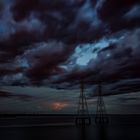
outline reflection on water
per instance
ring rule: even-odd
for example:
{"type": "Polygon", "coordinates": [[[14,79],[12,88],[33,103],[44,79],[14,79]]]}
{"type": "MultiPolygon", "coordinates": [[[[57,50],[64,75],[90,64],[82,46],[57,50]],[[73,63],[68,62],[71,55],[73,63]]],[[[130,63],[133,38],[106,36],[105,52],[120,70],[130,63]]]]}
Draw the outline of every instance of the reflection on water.
{"type": "Polygon", "coordinates": [[[79,140],[86,140],[86,127],[87,126],[83,125],[79,127],[79,140]]]}
{"type": "Polygon", "coordinates": [[[80,125],[78,128],[78,140],[108,140],[107,130],[107,126],[105,125],[99,124],[101,125],[97,125],[91,126],[93,127],[86,125],[88,126],[84,125],[80,125]]]}
{"type": "Polygon", "coordinates": [[[107,135],[107,127],[106,126],[101,124],[101,126],[100,124],[97,128],[98,132],[98,140],[108,140],[107,135]]]}

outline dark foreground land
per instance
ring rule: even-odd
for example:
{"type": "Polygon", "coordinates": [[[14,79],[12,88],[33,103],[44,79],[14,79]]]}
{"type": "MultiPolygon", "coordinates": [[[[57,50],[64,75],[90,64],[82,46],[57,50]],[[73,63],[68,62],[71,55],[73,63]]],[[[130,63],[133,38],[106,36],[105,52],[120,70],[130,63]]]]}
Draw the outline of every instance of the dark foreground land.
{"type": "Polygon", "coordinates": [[[73,115],[11,115],[5,116],[0,116],[0,140],[30,140],[34,139],[43,140],[121,140],[119,139],[128,140],[140,140],[140,115],[109,115],[109,123],[104,125],[99,125],[95,124],[94,117],[94,115],[91,116],[92,120],[92,124],[88,126],[75,126],[75,116],[73,115]]]}

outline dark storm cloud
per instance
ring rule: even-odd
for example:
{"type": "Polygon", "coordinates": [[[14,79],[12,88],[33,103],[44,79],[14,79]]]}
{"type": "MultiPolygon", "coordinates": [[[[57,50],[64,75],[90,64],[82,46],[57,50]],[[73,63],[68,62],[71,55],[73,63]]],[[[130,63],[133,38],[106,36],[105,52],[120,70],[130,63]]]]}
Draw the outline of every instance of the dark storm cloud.
{"type": "MultiPolygon", "coordinates": [[[[133,94],[135,92],[139,92],[140,90],[139,83],[140,85],[140,79],[125,79],[127,80],[122,80],[115,82],[117,81],[110,83],[106,84],[102,84],[102,95],[105,96],[109,96],[121,94],[129,94],[127,93],[133,94]]],[[[98,85],[95,85],[90,92],[89,97],[94,97],[98,95],[98,85]]],[[[132,100],[136,100],[135,98],[131,97],[130,98],[126,98],[126,101],[132,100]]],[[[122,100],[124,99],[119,99],[122,100]]],[[[125,102],[125,99],[124,100],[125,102]]]]}
{"type": "Polygon", "coordinates": [[[111,78],[112,80],[119,79],[136,78],[140,77],[139,69],[140,71],[139,64],[140,66],[139,55],[140,51],[139,47],[140,43],[139,40],[139,36],[140,30],[138,29],[134,30],[136,31],[130,32],[121,40],[114,46],[117,46],[112,49],[112,47],[108,50],[104,51],[103,55],[101,52],[100,56],[101,54],[100,58],[105,57],[109,52],[110,56],[108,59],[105,59],[103,58],[101,63],[98,64],[102,65],[103,64],[102,70],[102,74],[108,76],[106,77],[107,79],[111,78]],[[106,68],[109,66],[109,69],[105,69],[107,70],[103,69],[103,67],[107,67],[106,68]]]}
{"type": "Polygon", "coordinates": [[[60,42],[55,42],[47,43],[43,42],[45,43],[36,44],[34,48],[25,52],[24,56],[27,60],[27,61],[30,66],[26,73],[29,78],[34,82],[35,81],[40,81],[45,79],[52,75],[56,75],[64,72],[64,71],[59,65],[67,60],[73,51],[75,47],[76,46],[66,45],[60,42]]]}
{"type": "Polygon", "coordinates": [[[140,5],[140,1],[138,0],[100,0],[97,5],[97,11],[98,15],[103,22],[109,27],[111,32],[114,32],[125,29],[129,29],[137,27],[139,27],[140,21],[140,16],[138,16],[132,15],[133,18],[125,18],[125,15],[131,11],[132,11],[135,6],[140,5]]]}
{"type": "MultiPolygon", "coordinates": [[[[55,0],[51,1],[47,0],[32,0],[30,1],[26,0],[24,1],[20,0],[16,0],[14,5],[13,5],[11,9],[13,13],[14,18],[17,22],[18,21],[22,20],[29,16],[33,12],[37,12],[41,14],[42,13],[44,17],[43,11],[44,12],[49,13],[50,11],[54,12],[53,11],[63,12],[67,11],[68,8],[69,10],[74,7],[77,8],[84,2],[84,0],[80,1],[76,1],[70,0],[69,1],[65,0],[58,0],[60,1],[55,0]]],[[[73,11],[72,9],[71,13],[73,11]]]]}
{"type": "Polygon", "coordinates": [[[3,8],[3,4],[1,0],[0,3],[0,13],[3,8]]]}
{"type": "Polygon", "coordinates": [[[16,74],[24,71],[23,70],[22,68],[7,69],[9,68],[5,69],[7,68],[0,68],[0,76],[9,75],[16,74]]]}
{"type": "Polygon", "coordinates": [[[18,55],[22,54],[25,50],[26,49],[28,48],[28,44],[29,45],[33,42],[38,41],[36,40],[40,40],[40,38],[38,38],[38,33],[36,32],[32,32],[22,29],[24,30],[17,31],[16,33],[9,35],[11,36],[6,39],[1,41],[0,42],[0,48],[2,52],[2,55],[0,56],[1,64],[4,60],[4,62],[6,61],[10,61],[10,60],[15,58],[18,55]]]}
{"type": "Polygon", "coordinates": [[[140,90],[139,83],[140,85],[140,80],[136,80],[138,79],[135,80],[135,78],[133,81],[126,81],[123,83],[119,82],[121,83],[116,85],[111,89],[115,91],[116,89],[116,92],[120,93],[124,93],[125,92],[126,93],[139,91],[140,90]]]}
{"type": "Polygon", "coordinates": [[[26,101],[30,100],[34,97],[31,96],[22,94],[23,95],[11,93],[6,91],[0,91],[0,99],[3,98],[17,98],[21,100],[26,101]]]}
{"type": "Polygon", "coordinates": [[[27,19],[28,18],[32,15],[33,15],[39,19],[40,21],[44,23],[46,27],[45,28],[43,34],[46,40],[51,39],[61,40],[62,41],[69,44],[76,43],[91,42],[99,39],[105,35],[109,34],[110,32],[114,32],[119,31],[125,29],[131,29],[138,27],[140,23],[140,18],[139,16],[132,18],[127,18],[127,13],[131,12],[135,6],[139,4],[139,0],[128,0],[130,1],[122,0],[108,0],[110,1],[104,0],[97,1],[93,0],[89,0],[75,1],[77,0],[71,1],[62,0],[58,1],[54,0],[55,1],[46,1],[42,0],[28,1],[17,0],[11,7],[11,11],[14,19],[15,21],[20,22],[27,19]]]}
{"type": "MultiPolygon", "coordinates": [[[[140,67],[139,69],[140,63],[139,53],[140,54],[139,44],[140,46],[139,37],[140,30],[139,29],[129,32],[123,36],[123,38],[118,41],[118,42],[100,50],[96,59],[92,59],[88,64],[86,67],[81,67],[79,68],[78,66],[73,69],[60,78],[61,83],[62,82],[71,81],[76,81],[77,79],[78,83],[81,79],[85,79],[86,83],[91,84],[89,85],[96,84],[100,81],[107,84],[112,82],[119,81],[125,79],[131,79],[140,78],[140,67]]],[[[139,90],[138,86],[137,85],[136,83],[135,90],[139,90]]],[[[124,87],[124,91],[128,91],[127,88],[124,87]]],[[[130,87],[130,92],[134,88],[133,85],[131,89],[130,87]]],[[[126,85],[127,87],[127,82],[126,85]]]]}
{"type": "Polygon", "coordinates": [[[44,37],[46,40],[51,39],[59,40],[69,44],[79,43],[83,42],[92,41],[96,39],[98,39],[103,35],[105,31],[104,32],[103,26],[97,27],[99,23],[98,19],[96,16],[95,6],[91,5],[91,1],[89,0],[84,0],[80,1],[72,0],[69,1],[65,0],[55,1],[57,0],[51,1],[38,0],[32,1],[27,1],[17,0],[17,2],[16,2],[12,5],[11,10],[13,17],[16,22],[20,22],[27,19],[28,18],[33,15],[46,25],[43,33],[44,37]]]}
{"type": "Polygon", "coordinates": [[[121,17],[126,13],[135,5],[138,3],[140,3],[139,0],[99,0],[98,4],[97,5],[97,10],[100,17],[102,19],[106,21],[110,21],[115,19],[116,18],[120,18],[121,17]],[[115,18],[113,17],[115,16],[115,18]]]}
{"type": "Polygon", "coordinates": [[[140,14],[138,14],[140,3],[138,0],[84,0],[29,0],[16,0],[12,1],[6,1],[1,11],[0,28],[0,61],[1,67],[4,66],[1,70],[0,78],[10,84],[12,83],[20,85],[22,83],[29,84],[42,84],[46,82],[45,80],[50,80],[50,87],[52,83],[58,87],[68,87],[76,85],[82,79],[86,79],[89,85],[97,82],[101,80],[106,83],[113,81],[117,81],[125,79],[129,79],[140,78],[140,70],[139,65],[140,59],[139,55],[140,51],[139,47],[140,43],[139,41],[140,31],[138,28],[140,24],[140,14]],[[111,39],[118,40],[114,43],[109,43],[108,46],[101,49],[102,43],[92,52],[98,56],[95,58],[90,60],[84,67],[77,64],[75,58],[72,58],[74,61],[71,65],[69,62],[75,51],[78,46],[85,44],[90,44],[94,43],[93,47],[104,38],[106,38],[106,42],[111,39]],[[22,74],[18,80],[15,80],[16,74],[22,74]],[[8,64],[10,66],[15,63],[15,68],[7,68],[8,64]],[[25,80],[21,80],[24,76],[25,80]],[[9,6],[5,5],[9,3],[9,6]]]}

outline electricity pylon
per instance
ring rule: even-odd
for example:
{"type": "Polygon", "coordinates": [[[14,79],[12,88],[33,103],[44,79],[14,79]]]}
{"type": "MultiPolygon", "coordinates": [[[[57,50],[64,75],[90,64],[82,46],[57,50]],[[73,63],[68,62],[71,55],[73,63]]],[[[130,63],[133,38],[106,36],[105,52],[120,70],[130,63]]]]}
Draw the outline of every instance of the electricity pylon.
{"type": "Polygon", "coordinates": [[[76,118],[76,125],[90,125],[91,124],[91,120],[89,114],[88,107],[85,94],[84,93],[84,83],[85,82],[81,81],[80,90],[79,102],[78,107],[78,116],[76,118]]]}
{"type": "Polygon", "coordinates": [[[109,122],[108,116],[107,116],[105,104],[102,96],[102,87],[101,83],[99,83],[98,88],[98,93],[97,104],[97,108],[95,116],[95,123],[98,124],[104,124],[109,122]]]}

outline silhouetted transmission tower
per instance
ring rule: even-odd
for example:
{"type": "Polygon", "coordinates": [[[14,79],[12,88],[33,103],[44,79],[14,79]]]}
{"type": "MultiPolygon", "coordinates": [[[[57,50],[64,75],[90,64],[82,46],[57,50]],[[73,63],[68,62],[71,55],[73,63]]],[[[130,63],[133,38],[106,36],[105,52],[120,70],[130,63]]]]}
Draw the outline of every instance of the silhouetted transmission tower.
{"type": "Polygon", "coordinates": [[[88,107],[85,94],[84,93],[84,83],[85,82],[81,81],[80,90],[79,102],[78,107],[78,116],[76,118],[76,124],[79,125],[87,125],[91,124],[91,120],[89,114],[88,107]]]}
{"type": "Polygon", "coordinates": [[[97,104],[97,108],[95,118],[95,123],[98,124],[104,124],[109,122],[108,116],[107,116],[105,104],[102,96],[102,87],[101,83],[99,83],[98,88],[98,95],[97,104]]]}

